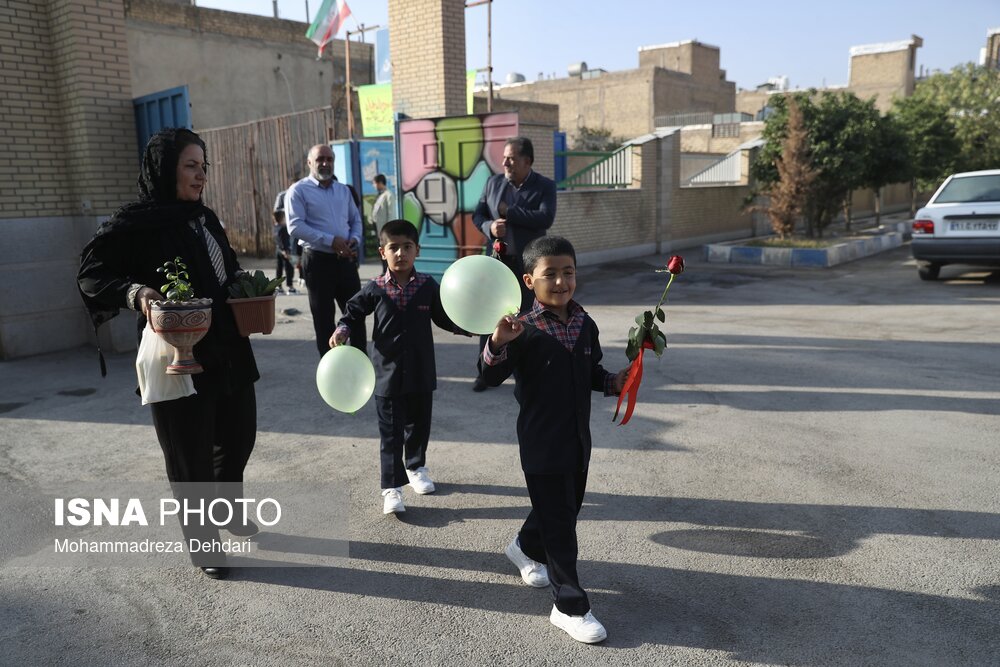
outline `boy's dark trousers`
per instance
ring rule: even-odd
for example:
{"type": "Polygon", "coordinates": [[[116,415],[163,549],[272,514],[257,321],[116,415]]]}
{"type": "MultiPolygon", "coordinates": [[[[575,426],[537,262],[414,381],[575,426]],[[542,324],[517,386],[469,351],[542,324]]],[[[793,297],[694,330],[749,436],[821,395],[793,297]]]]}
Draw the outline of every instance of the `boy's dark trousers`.
{"type": "Polygon", "coordinates": [[[290,260],[283,255],[280,250],[276,254],[277,267],[276,268],[276,278],[282,278],[284,273],[287,287],[292,287],[294,278],[294,269],[290,260]]]}
{"type": "Polygon", "coordinates": [[[413,470],[425,465],[431,422],[433,392],[415,392],[392,397],[375,396],[381,439],[381,489],[400,487],[410,483],[405,469],[413,470]]]}
{"type": "Polygon", "coordinates": [[[546,564],[555,605],[562,613],[575,616],[582,616],[590,610],[589,599],[579,583],[577,572],[578,547],[576,533],[577,516],[582,505],[586,487],[588,470],[558,474],[524,474],[532,508],[519,533],[520,546],[525,555],[534,560],[546,564]]]}

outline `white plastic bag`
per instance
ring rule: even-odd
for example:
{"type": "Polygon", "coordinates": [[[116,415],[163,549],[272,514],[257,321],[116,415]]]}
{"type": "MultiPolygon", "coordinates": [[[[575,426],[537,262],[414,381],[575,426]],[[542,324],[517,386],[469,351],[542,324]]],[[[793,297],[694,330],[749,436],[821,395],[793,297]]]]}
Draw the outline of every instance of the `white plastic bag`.
{"type": "Polygon", "coordinates": [[[174,352],[173,347],[147,325],[143,332],[136,359],[136,367],[139,387],[143,405],[186,397],[196,392],[190,375],[166,375],[166,369],[173,357],[174,352]]]}

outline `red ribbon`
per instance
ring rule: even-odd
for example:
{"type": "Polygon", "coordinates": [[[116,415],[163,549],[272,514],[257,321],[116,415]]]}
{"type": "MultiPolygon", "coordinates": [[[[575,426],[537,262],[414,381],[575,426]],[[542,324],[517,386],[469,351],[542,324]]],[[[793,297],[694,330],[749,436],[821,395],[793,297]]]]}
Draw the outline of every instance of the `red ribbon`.
{"type": "Polygon", "coordinates": [[[646,349],[654,349],[653,344],[649,340],[645,340],[640,349],[637,356],[630,364],[628,373],[617,403],[616,410],[612,421],[617,419],[623,401],[627,395],[628,399],[626,410],[622,420],[618,425],[621,426],[627,424],[633,412],[637,399],[638,390],[641,382],[643,370],[643,356],[646,349]]]}

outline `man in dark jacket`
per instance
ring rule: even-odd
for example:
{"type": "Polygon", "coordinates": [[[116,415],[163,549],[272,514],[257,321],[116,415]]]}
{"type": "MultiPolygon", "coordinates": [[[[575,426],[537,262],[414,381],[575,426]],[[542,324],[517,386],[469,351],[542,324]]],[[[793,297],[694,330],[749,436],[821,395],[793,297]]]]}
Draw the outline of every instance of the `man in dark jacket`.
{"type": "MultiPolygon", "coordinates": [[[[553,181],[533,171],[534,154],[532,141],[525,137],[514,137],[507,140],[503,153],[504,173],[492,176],[488,181],[474,215],[474,222],[487,238],[487,254],[491,251],[495,240],[501,240],[506,246],[502,258],[518,280],[522,293],[521,311],[529,309],[534,297],[523,283],[524,266],[522,257],[524,249],[532,240],[544,236],[554,221],[556,210],[556,187],[553,181]]],[[[473,386],[474,391],[484,391],[488,385],[478,375],[473,386]]],[[[480,341],[485,346],[486,336],[480,341]]]]}

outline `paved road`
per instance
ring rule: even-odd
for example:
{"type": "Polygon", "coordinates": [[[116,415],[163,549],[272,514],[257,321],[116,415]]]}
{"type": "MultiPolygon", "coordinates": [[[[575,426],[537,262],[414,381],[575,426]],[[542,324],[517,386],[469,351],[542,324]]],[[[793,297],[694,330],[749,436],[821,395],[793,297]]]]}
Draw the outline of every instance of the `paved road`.
{"type": "MultiPolygon", "coordinates": [[[[708,265],[692,256],[667,305],[669,348],[663,359],[648,365],[636,417],[624,429],[610,424],[613,401],[594,396],[595,450],[587,502],[579,523],[581,576],[610,638],[601,646],[578,645],[547,623],[548,593],[523,586],[501,552],[528,508],[513,441],[514,402],[510,386],[478,394],[470,392],[474,343],[459,337],[438,336],[439,383],[429,464],[441,491],[425,498],[406,493],[409,511],[400,519],[382,517],[378,501],[376,421],[371,404],[350,417],[327,410],[313,390],[315,354],[307,315],[284,317],[273,335],[253,340],[263,377],[258,386],[260,434],[247,478],[342,484],[350,489],[350,560],[332,568],[242,569],[230,581],[212,582],[191,568],[77,569],[0,568],[0,664],[304,665],[315,664],[579,665],[760,664],[817,665],[1000,665],[1000,494],[1000,386],[1000,274],[945,269],[942,283],[921,283],[905,248],[823,271],[708,265]]],[[[132,358],[112,357],[109,378],[100,379],[93,350],[82,349],[0,364],[0,471],[8,481],[159,480],[163,465],[146,413],[133,395],[132,358]]],[[[599,323],[608,367],[623,365],[625,335],[635,314],[655,303],[663,282],[648,258],[581,270],[580,300],[599,323]]],[[[304,295],[282,298],[308,314],[304,295]]]]}

